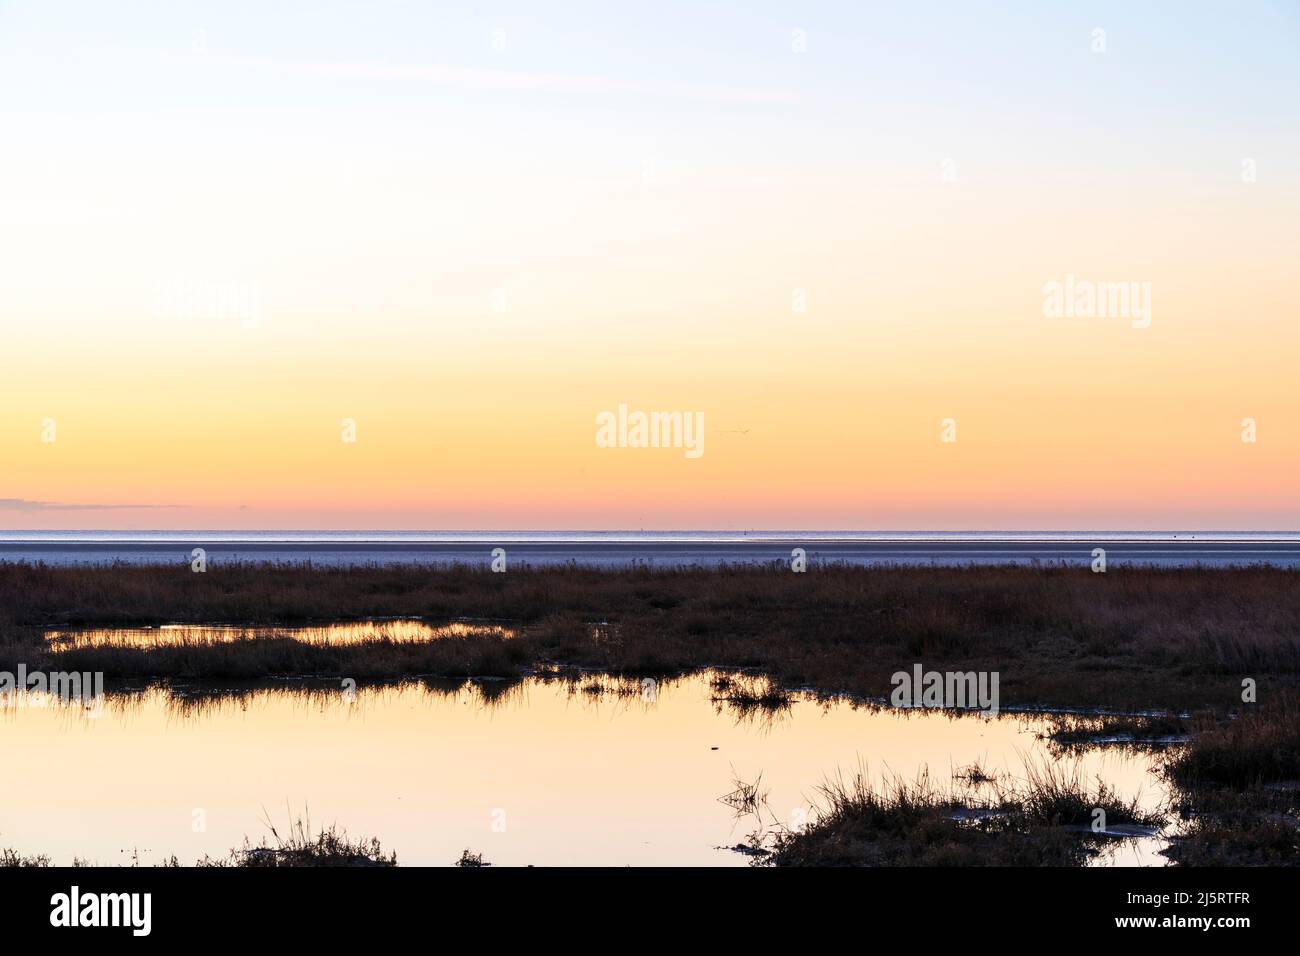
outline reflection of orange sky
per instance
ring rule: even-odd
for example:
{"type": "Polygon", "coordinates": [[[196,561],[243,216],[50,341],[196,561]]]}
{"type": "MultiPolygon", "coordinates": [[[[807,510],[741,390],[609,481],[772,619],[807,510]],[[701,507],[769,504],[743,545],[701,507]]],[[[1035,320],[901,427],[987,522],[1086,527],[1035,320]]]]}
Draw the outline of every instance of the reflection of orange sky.
{"type": "MultiPolygon", "coordinates": [[[[32,320],[6,332],[7,359],[0,385],[1,497],[53,503],[179,505],[153,510],[0,510],[0,526],[14,528],[549,528],[806,527],[845,528],[1300,528],[1300,391],[1295,388],[1300,283],[1283,254],[1296,210],[1232,195],[1205,210],[1197,232],[1180,225],[1176,189],[1154,186],[1150,195],[1095,193],[1067,203],[1056,192],[875,190],[870,181],[793,181],[755,193],[680,192],[601,207],[582,183],[554,251],[516,236],[499,249],[477,231],[426,276],[412,263],[346,244],[289,255],[280,239],[251,237],[236,274],[260,277],[266,313],[252,330],[227,320],[150,315],[158,275],[180,269],[163,241],[127,236],[132,255],[114,249],[108,233],[68,238],[69,261],[90,263],[83,285],[19,296],[32,320]],[[1122,319],[1044,319],[1041,286],[1066,274],[1152,282],[1153,326],[1135,331],[1122,319]],[[706,416],[705,456],[695,461],[674,450],[598,449],[594,416],[623,402],[644,410],[702,410],[706,416]],[[506,313],[492,312],[488,293],[502,274],[512,288],[506,313]],[[1258,419],[1258,444],[1240,442],[1241,418],[1258,419]],[[940,443],[940,421],[957,420],[957,444],[940,443]],[[807,289],[808,312],[790,311],[791,289],[807,289]],[[342,418],[357,420],[357,444],[340,441],[342,418]],[[58,442],[41,444],[40,422],[55,418],[58,442]],[[1144,217],[1151,228],[1131,233],[1114,226],[1144,217]],[[583,234],[606,237],[579,256],[583,234]],[[618,245],[644,233],[633,255],[618,245]],[[639,218],[610,237],[619,216],[639,218]],[[1049,222],[1035,214],[1054,195],[1049,222]]],[[[230,254],[219,231],[203,240],[230,254]]]]}
{"type": "MultiPolygon", "coordinates": [[[[761,772],[772,810],[785,823],[829,773],[854,771],[862,759],[872,774],[897,773],[910,780],[927,765],[939,786],[947,787],[952,769],[978,762],[987,769],[1022,773],[1023,758],[1042,754],[1042,722],[859,710],[804,701],[768,729],[716,711],[703,679],[660,687],[657,702],[567,693],[563,685],[525,687],[487,711],[473,690],[436,698],[416,689],[360,692],[350,707],[339,693],[316,697],[262,693],[188,716],[166,709],[156,691],[122,710],[110,705],[96,720],[55,708],[0,711],[0,738],[13,765],[42,768],[0,799],[0,839],[23,853],[49,853],[62,865],[76,855],[110,865],[137,846],[146,864],[176,852],[183,864],[264,837],[263,814],[279,827],[305,806],[315,828],[337,821],[354,836],[378,836],[405,864],[448,865],[468,846],[496,864],[744,865],[746,857],[714,849],[741,841],[753,828],[716,799],[734,788],[734,775],[749,781],[761,772]],[[491,829],[496,809],[504,810],[505,832],[491,829]],[[205,811],[206,830],[194,831],[194,810],[205,811]]],[[[1149,805],[1159,801],[1160,790],[1145,761],[1094,750],[1082,759],[1086,781],[1099,774],[1125,798],[1140,793],[1149,805]]]]}

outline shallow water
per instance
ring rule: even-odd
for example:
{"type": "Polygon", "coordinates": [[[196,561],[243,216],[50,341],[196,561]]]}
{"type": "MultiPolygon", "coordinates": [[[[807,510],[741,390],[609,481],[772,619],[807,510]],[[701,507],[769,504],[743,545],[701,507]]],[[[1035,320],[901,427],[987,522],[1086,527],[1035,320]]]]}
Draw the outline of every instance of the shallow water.
{"type": "MultiPolygon", "coordinates": [[[[0,801],[0,845],[70,863],[75,856],[106,864],[157,861],[175,853],[183,864],[267,837],[264,819],[281,829],[306,806],[313,826],[337,822],[355,836],[377,836],[404,864],[449,865],[468,847],[494,864],[745,865],[748,859],[731,849],[756,827],[718,799],[760,774],[772,818],[790,823],[811,812],[816,784],[839,770],[850,775],[864,761],[872,777],[892,772],[910,779],[926,767],[945,786],[955,769],[974,763],[1019,775],[1026,760],[1053,760],[1043,739],[1047,718],[1018,715],[995,719],[871,708],[797,694],[789,708],[774,714],[740,710],[715,696],[708,674],[648,684],[597,677],[436,685],[414,683],[346,692],[342,689],[166,690],[156,687],[111,696],[99,713],[66,706],[13,706],[0,711],[0,739],[9,767],[22,769],[0,801]]],[[[1095,749],[1077,760],[1089,780],[1098,774],[1125,797],[1140,793],[1147,807],[1165,798],[1147,757],[1095,749]]],[[[1160,864],[1158,839],[1117,842],[1106,864],[1160,864]]]]}
{"type": "Polygon", "coordinates": [[[46,631],[46,640],[59,649],[113,646],[143,648],[162,646],[219,644],[254,638],[281,637],[312,644],[351,645],[376,641],[399,643],[420,643],[448,637],[515,636],[513,629],[493,624],[458,622],[436,625],[413,619],[337,623],[323,626],[285,627],[173,624],[156,627],[125,628],[121,627],[56,630],[46,631]]]}

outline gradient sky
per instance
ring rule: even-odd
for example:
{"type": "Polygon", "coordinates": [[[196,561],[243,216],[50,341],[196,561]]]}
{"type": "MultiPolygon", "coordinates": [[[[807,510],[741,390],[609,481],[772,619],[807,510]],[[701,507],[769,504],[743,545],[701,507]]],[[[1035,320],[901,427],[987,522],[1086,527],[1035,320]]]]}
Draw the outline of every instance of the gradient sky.
{"type": "Polygon", "coordinates": [[[659,3],[625,11],[602,3],[471,5],[432,3],[0,3],[0,528],[452,528],[1300,529],[1300,3],[1022,3],[992,13],[964,3],[659,3]],[[618,407],[705,412],[706,452],[596,447],[595,416],[618,407]],[[1045,318],[1043,285],[1067,277],[1152,283],[1152,325],[1139,330],[1122,318],[1045,318]],[[957,442],[940,442],[942,419],[957,421],[957,442]],[[357,442],[341,441],[342,419],[356,419],[357,442]],[[1257,442],[1241,441],[1245,417],[1257,420],[1257,442]]]}

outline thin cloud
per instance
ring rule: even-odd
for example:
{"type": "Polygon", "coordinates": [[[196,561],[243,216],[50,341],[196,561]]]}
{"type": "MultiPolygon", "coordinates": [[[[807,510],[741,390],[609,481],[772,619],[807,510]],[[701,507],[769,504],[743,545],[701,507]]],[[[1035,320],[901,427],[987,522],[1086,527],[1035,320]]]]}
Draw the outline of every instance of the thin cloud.
{"type": "Polygon", "coordinates": [[[65,503],[29,500],[20,498],[0,498],[0,511],[42,512],[47,511],[119,510],[164,509],[186,507],[181,505],[117,504],[87,503],[65,503]]]}

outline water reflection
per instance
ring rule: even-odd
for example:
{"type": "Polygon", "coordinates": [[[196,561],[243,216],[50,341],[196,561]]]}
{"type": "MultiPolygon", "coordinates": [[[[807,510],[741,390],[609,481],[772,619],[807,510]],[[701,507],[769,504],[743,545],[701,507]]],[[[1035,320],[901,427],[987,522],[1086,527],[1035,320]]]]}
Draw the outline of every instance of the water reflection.
{"type": "MultiPolygon", "coordinates": [[[[76,856],[112,865],[136,850],[145,864],[175,854],[185,863],[263,836],[261,821],[267,807],[307,807],[316,822],[336,821],[355,835],[375,835],[407,865],[449,865],[467,846],[494,864],[745,865],[746,823],[717,798],[737,790],[736,781],[762,780],[765,805],[783,822],[812,815],[819,782],[861,762],[881,778],[929,773],[945,777],[974,766],[989,774],[1022,774],[1026,761],[1061,760],[1151,808],[1166,800],[1150,754],[1093,750],[1061,757],[1048,746],[1051,717],[1023,714],[989,718],[886,708],[860,702],[792,692],[757,709],[749,702],[768,688],[749,675],[712,673],[660,680],[556,671],[519,681],[428,680],[355,687],[335,681],[282,681],[254,686],[206,682],[109,689],[103,714],[93,719],[71,708],[11,708],[0,714],[0,743],[12,765],[40,769],[0,797],[0,844],[68,863],[76,856]]],[[[1109,863],[1161,863],[1159,839],[1117,843],[1109,863]]]]}
{"type": "Polygon", "coordinates": [[[172,624],[155,627],[121,627],[51,630],[46,632],[46,639],[53,650],[93,647],[124,647],[142,649],[169,646],[204,646],[256,639],[289,639],[313,645],[354,645],[370,643],[422,643],[450,637],[514,637],[516,631],[503,625],[460,621],[436,625],[416,619],[394,619],[338,623],[303,627],[172,624]]]}

